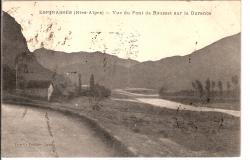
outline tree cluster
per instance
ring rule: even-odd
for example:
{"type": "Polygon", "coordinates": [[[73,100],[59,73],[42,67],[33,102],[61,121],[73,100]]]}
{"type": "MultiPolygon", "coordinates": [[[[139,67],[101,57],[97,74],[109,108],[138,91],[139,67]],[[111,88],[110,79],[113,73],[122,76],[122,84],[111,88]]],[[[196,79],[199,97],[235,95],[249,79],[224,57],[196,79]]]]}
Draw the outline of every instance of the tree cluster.
{"type": "Polygon", "coordinates": [[[94,76],[92,73],[90,78],[89,93],[90,91],[90,96],[95,97],[101,98],[108,97],[111,95],[111,90],[107,88],[106,87],[101,85],[97,83],[95,83],[94,76]]]}
{"type": "Polygon", "coordinates": [[[216,82],[216,81],[211,80],[208,78],[203,85],[202,81],[196,80],[192,82],[192,86],[194,93],[194,95],[200,97],[198,98],[203,99],[205,98],[208,103],[211,99],[212,98],[216,96],[217,97],[229,97],[227,96],[235,97],[239,95],[239,79],[237,75],[236,75],[231,78],[231,81],[224,82],[220,80],[216,82]]]}

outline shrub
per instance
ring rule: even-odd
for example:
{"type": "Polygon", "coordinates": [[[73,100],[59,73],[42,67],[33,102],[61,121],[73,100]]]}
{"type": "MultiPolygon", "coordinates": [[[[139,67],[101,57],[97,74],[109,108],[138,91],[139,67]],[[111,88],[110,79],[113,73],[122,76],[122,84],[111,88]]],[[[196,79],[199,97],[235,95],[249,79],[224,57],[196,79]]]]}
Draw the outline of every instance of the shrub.
{"type": "Polygon", "coordinates": [[[85,92],[81,94],[86,94],[92,97],[99,98],[109,97],[111,94],[111,90],[103,86],[98,84],[99,83],[95,83],[95,79],[93,74],[92,73],[89,81],[89,91],[85,92]]]}
{"type": "Polygon", "coordinates": [[[92,96],[101,98],[105,97],[109,97],[111,94],[111,90],[107,88],[104,87],[104,86],[97,84],[95,84],[92,91],[90,91],[92,94],[92,96]]]}

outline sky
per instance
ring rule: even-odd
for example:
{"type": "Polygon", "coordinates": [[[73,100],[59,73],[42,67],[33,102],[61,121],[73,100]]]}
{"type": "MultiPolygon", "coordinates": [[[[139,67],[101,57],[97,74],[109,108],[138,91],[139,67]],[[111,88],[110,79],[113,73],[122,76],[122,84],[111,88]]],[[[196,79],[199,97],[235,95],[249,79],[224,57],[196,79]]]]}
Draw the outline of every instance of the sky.
{"type": "Polygon", "coordinates": [[[146,1],[142,2],[116,1],[74,1],[53,1],[49,2],[43,1],[23,1],[19,2],[11,1],[5,1],[3,4],[3,10],[7,12],[16,19],[16,20],[22,27],[22,31],[27,41],[28,47],[31,51],[43,47],[49,49],[58,51],[71,52],[86,51],[88,52],[99,51],[118,56],[117,57],[134,59],[139,61],[158,60],[167,57],[179,55],[187,55],[212,43],[224,37],[239,33],[241,31],[240,14],[240,1],[169,1],[158,1],[154,2],[146,1]],[[48,14],[48,11],[71,11],[71,14],[48,14]],[[191,15],[192,10],[194,12],[207,12],[211,15],[191,15]],[[153,11],[169,13],[165,15],[153,15],[153,11]],[[83,14],[74,14],[75,11],[81,11],[83,14]],[[152,15],[146,15],[147,10],[152,15]],[[94,16],[93,11],[99,13],[94,16]],[[131,14],[124,14],[124,11],[131,14]],[[174,12],[179,13],[174,16],[174,12]]]}

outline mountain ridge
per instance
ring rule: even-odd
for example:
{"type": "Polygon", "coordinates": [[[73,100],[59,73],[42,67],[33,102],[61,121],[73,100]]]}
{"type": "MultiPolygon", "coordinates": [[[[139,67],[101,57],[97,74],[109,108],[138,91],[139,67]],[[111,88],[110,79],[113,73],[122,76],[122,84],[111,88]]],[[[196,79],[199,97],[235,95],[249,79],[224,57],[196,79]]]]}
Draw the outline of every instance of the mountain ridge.
{"type": "Polygon", "coordinates": [[[197,80],[205,81],[208,78],[213,79],[216,81],[220,80],[226,81],[230,81],[230,77],[237,74],[240,78],[240,38],[241,34],[236,34],[222,39],[192,53],[188,55],[168,58],[168,57],[160,60],[156,62],[146,62],[133,66],[135,74],[133,79],[135,84],[140,87],[145,86],[145,83],[141,82],[136,78],[138,74],[143,73],[141,76],[152,84],[151,87],[158,88],[165,86],[171,90],[175,90],[190,89],[192,81],[197,80]]]}
{"type": "Polygon", "coordinates": [[[94,52],[85,52],[83,51],[79,52],[65,53],[67,52],[49,50],[44,48],[42,48],[35,50],[34,53],[37,58],[39,62],[49,69],[53,70],[57,67],[58,68],[60,68],[70,64],[84,63],[88,63],[90,61],[98,61],[101,63],[107,63],[113,61],[114,61],[120,65],[125,67],[129,67],[134,64],[139,63],[138,61],[129,59],[124,59],[120,58],[115,55],[112,55],[104,53],[98,51],[94,52]],[[66,63],[63,62],[68,62],[66,63]]]}
{"type": "MultiPolygon", "coordinates": [[[[80,61],[69,64],[70,58],[66,58],[65,65],[62,67],[58,67],[58,72],[63,73],[73,71],[77,71],[83,75],[82,82],[84,84],[88,83],[91,74],[95,74],[96,81],[105,85],[111,88],[136,87],[151,88],[159,89],[160,87],[165,86],[170,90],[176,91],[186,89],[190,89],[192,81],[197,80],[204,81],[208,78],[216,81],[220,80],[225,81],[230,81],[230,77],[240,74],[240,33],[223,38],[203,48],[184,56],[178,56],[168,57],[155,61],[150,61],[140,62],[131,60],[131,64],[127,66],[128,60],[117,57],[114,60],[111,55],[99,52],[93,56],[95,60],[90,60],[87,58],[88,63],[84,63],[80,61]],[[123,61],[126,65],[119,62],[123,61]],[[112,85],[109,83],[112,82],[112,85]],[[104,60],[106,56],[106,60],[104,60]]],[[[44,62],[52,61],[53,63],[56,61],[63,63],[59,58],[61,54],[54,54],[54,58],[44,56],[40,52],[38,59],[44,58],[44,62]]],[[[86,53],[78,57],[75,53],[71,54],[65,53],[69,57],[77,56],[77,61],[86,55],[90,55],[93,53],[85,52],[80,53],[86,53]]],[[[58,51],[50,51],[54,53],[58,51]]]]}

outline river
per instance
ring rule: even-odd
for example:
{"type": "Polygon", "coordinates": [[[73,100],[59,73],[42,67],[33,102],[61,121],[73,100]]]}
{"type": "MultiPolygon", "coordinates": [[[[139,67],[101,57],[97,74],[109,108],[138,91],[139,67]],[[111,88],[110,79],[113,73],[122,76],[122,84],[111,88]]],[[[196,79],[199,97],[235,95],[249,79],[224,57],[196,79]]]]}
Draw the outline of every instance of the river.
{"type": "Polygon", "coordinates": [[[195,107],[190,105],[186,105],[176,102],[159,98],[158,94],[146,94],[132,93],[126,90],[118,89],[114,91],[120,94],[128,96],[129,98],[123,98],[117,99],[119,98],[113,98],[113,100],[128,101],[136,102],[140,103],[144,103],[152,105],[158,107],[162,107],[175,110],[179,109],[180,110],[185,110],[201,112],[218,112],[223,113],[237,117],[240,117],[240,111],[223,109],[218,108],[200,107],[195,107]]]}

